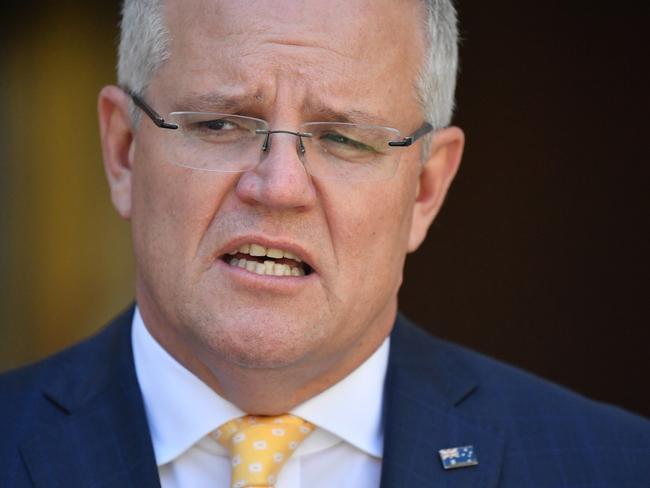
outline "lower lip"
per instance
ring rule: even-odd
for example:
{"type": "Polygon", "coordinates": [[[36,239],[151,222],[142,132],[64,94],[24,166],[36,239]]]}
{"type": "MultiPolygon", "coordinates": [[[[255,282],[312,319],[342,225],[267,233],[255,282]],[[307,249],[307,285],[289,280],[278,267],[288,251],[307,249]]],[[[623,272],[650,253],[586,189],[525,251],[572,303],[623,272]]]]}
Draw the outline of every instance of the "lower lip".
{"type": "Polygon", "coordinates": [[[255,289],[291,293],[299,291],[313,282],[318,279],[317,273],[313,271],[308,275],[296,277],[297,276],[283,276],[261,275],[227,263],[223,259],[217,258],[216,263],[217,269],[225,273],[232,278],[235,282],[243,285],[250,289],[255,289]]]}

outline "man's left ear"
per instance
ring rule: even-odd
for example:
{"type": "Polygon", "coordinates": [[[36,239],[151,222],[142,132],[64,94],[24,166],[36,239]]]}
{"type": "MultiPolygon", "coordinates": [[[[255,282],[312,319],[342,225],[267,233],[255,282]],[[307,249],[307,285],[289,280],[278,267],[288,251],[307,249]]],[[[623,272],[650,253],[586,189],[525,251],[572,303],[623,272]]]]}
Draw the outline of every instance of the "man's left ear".
{"type": "Polygon", "coordinates": [[[408,252],[413,252],[418,248],[426,236],[428,229],[439,211],[451,183],[459,167],[464,147],[464,133],[459,127],[447,127],[436,132],[432,137],[429,155],[422,167],[418,182],[408,245],[408,252]]]}

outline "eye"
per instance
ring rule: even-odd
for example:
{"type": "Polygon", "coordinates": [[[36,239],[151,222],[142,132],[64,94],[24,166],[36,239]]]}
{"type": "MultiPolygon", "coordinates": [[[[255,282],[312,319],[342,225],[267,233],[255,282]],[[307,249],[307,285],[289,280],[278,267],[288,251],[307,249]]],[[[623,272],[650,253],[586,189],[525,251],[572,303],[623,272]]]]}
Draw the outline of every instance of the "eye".
{"type": "Polygon", "coordinates": [[[350,150],[368,152],[377,152],[373,147],[369,145],[354,139],[352,139],[338,133],[325,133],[321,135],[320,140],[326,143],[333,143],[337,145],[340,145],[346,149],[350,150]]]}
{"type": "Polygon", "coordinates": [[[226,116],[220,117],[220,114],[188,114],[185,121],[181,125],[183,130],[183,134],[195,141],[201,141],[212,144],[230,144],[239,143],[247,138],[255,137],[255,128],[248,119],[239,119],[235,116],[226,116]]]}
{"type": "Polygon", "coordinates": [[[215,120],[211,120],[203,121],[197,124],[200,128],[210,130],[217,131],[237,129],[239,127],[231,121],[224,119],[217,119],[215,120]]]}

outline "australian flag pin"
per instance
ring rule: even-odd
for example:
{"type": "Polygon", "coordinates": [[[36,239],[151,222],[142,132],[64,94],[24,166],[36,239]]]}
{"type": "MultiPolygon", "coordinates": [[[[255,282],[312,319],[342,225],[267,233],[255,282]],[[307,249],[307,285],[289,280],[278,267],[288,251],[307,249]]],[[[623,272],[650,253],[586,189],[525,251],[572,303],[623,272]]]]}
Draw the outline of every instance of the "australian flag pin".
{"type": "Polygon", "coordinates": [[[468,445],[468,446],[448,448],[439,450],[439,453],[443,467],[446,470],[472,466],[479,465],[478,460],[473,445],[468,445]]]}

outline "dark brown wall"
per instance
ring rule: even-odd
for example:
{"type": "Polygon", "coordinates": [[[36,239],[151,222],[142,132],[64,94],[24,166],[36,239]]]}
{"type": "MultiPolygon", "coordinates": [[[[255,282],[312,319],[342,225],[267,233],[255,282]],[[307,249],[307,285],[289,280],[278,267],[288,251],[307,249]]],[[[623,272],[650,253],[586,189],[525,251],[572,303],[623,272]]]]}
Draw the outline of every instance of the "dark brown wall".
{"type": "Polygon", "coordinates": [[[424,248],[409,260],[401,301],[403,309],[436,333],[514,363],[598,399],[617,403],[650,416],[650,397],[648,392],[650,321],[648,291],[649,135],[647,14],[631,9],[617,11],[596,2],[478,2],[460,1],[463,38],[456,123],[466,130],[467,146],[462,169],[424,248]]]}
{"type": "MultiPolygon", "coordinates": [[[[402,310],[437,334],[508,361],[601,400],[615,402],[650,417],[650,400],[647,384],[649,347],[648,280],[648,136],[647,13],[629,8],[619,11],[583,0],[482,2],[465,0],[459,3],[463,39],[456,122],[467,132],[466,156],[454,187],[423,248],[408,260],[401,297],[402,310]]],[[[68,2],[4,2],[0,8],[0,98],[3,108],[0,118],[0,235],[0,368],[5,368],[39,358],[93,331],[132,295],[127,227],[112,214],[101,169],[94,111],[96,89],[112,80],[118,2],[68,2]]]]}

